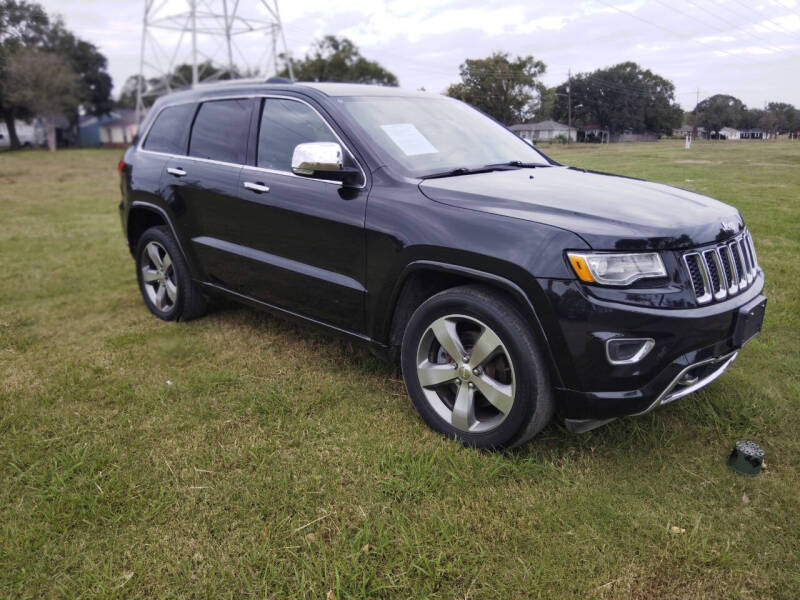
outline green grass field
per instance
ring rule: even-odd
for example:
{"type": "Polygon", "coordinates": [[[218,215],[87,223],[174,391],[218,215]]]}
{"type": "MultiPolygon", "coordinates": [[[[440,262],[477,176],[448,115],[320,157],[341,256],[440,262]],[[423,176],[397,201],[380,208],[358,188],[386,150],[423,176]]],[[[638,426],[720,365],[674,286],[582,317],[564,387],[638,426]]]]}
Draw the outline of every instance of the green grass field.
{"type": "Polygon", "coordinates": [[[746,347],[729,372],[707,389],[644,417],[622,420],[580,437],[555,424],[524,449],[504,454],[468,450],[429,431],[415,415],[397,370],[347,342],[240,306],[223,306],[199,321],[167,325],[151,316],[142,303],[117,216],[119,151],[31,151],[0,154],[0,598],[485,598],[799,598],[800,589],[800,143],[698,143],[688,152],[679,141],[646,145],[553,147],[550,154],[567,164],[655,179],[711,195],[738,206],[750,227],[767,277],[768,310],[764,332],[746,347]],[[750,438],[765,447],[767,469],[758,479],[735,476],[724,465],[734,442],[750,438]]]}

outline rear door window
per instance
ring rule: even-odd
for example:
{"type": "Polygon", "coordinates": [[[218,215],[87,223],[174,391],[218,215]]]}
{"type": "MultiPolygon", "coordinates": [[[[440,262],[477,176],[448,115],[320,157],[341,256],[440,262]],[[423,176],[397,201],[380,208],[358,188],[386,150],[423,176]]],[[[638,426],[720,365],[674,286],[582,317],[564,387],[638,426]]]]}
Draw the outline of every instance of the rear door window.
{"type": "Polygon", "coordinates": [[[192,117],[196,108],[196,104],[183,104],[163,109],[156,118],[144,142],[143,148],[150,151],[181,155],[186,154],[186,147],[187,137],[192,117]]]}
{"type": "Polygon", "coordinates": [[[264,101],[258,144],[257,166],[274,170],[291,172],[291,160],[294,149],[298,144],[310,142],[339,142],[324,120],[310,106],[298,101],[283,99],[269,98],[264,101]]]}
{"type": "Polygon", "coordinates": [[[250,99],[235,99],[203,102],[197,114],[192,129],[189,147],[189,156],[237,164],[245,163],[252,103],[250,99]]]}

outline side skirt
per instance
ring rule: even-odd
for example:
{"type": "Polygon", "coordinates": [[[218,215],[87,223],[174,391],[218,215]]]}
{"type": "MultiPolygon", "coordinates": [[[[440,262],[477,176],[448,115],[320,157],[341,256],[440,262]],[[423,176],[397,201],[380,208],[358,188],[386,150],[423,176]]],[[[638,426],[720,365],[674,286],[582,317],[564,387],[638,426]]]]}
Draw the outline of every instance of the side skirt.
{"type": "Polygon", "coordinates": [[[237,292],[223,286],[211,282],[199,281],[197,282],[205,291],[228,297],[240,302],[272,313],[278,316],[286,317],[319,326],[339,335],[356,340],[369,346],[379,352],[388,350],[388,346],[375,341],[367,335],[333,325],[294,311],[289,310],[237,292]]]}

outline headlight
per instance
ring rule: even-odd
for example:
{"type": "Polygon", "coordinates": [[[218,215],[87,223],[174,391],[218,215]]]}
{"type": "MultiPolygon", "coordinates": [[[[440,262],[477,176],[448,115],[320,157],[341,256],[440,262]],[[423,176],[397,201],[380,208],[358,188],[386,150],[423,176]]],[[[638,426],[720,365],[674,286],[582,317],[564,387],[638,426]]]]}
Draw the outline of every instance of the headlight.
{"type": "Polygon", "coordinates": [[[602,253],[568,252],[568,258],[580,280],[591,283],[622,286],[630,284],[640,279],[666,276],[666,271],[660,256],[657,252],[647,253],[602,253]]]}

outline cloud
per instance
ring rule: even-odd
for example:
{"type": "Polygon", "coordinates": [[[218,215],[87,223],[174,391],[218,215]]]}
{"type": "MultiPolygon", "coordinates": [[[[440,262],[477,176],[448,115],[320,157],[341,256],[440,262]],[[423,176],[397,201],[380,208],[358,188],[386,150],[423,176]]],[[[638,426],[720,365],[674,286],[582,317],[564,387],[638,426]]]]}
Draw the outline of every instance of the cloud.
{"type": "MultiPolygon", "coordinates": [[[[748,11],[738,2],[718,0],[709,5],[720,17],[697,12],[697,19],[688,19],[685,13],[696,9],[670,10],[668,1],[624,0],[561,0],[549,2],[522,0],[351,0],[343,4],[327,0],[279,1],[287,41],[294,57],[302,57],[314,40],[326,34],[350,36],[368,58],[379,61],[398,76],[404,87],[441,91],[458,79],[458,68],[464,59],[482,57],[499,50],[516,55],[532,55],[548,64],[544,82],[552,86],[563,82],[568,70],[581,73],[632,59],[675,82],[678,98],[692,108],[698,85],[704,91],[736,90],[747,104],[756,105],[774,99],[800,104],[800,81],[785,74],[800,72],[798,0],[761,0],[748,11]]],[[[69,29],[94,43],[108,56],[110,69],[118,89],[127,77],[137,72],[143,3],[100,0],[40,0],[48,11],[62,13],[69,29]]],[[[237,43],[245,57],[257,63],[268,45],[263,36],[242,36],[237,43]]],[[[155,60],[165,61],[173,48],[178,34],[160,31],[157,39],[163,50],[151,49],[155,60]]],[[[219,39],[201,40],[204,54],[225,56],[219,39]]],[[[264,18],[266,11],[257,0],[240,0],[239,5],[264,18]]],[[[186,10],[186,0],[167,0],[170,10],[186,10]]],[[[203,0],[209,5],[222,0],[203,0]]]]}

